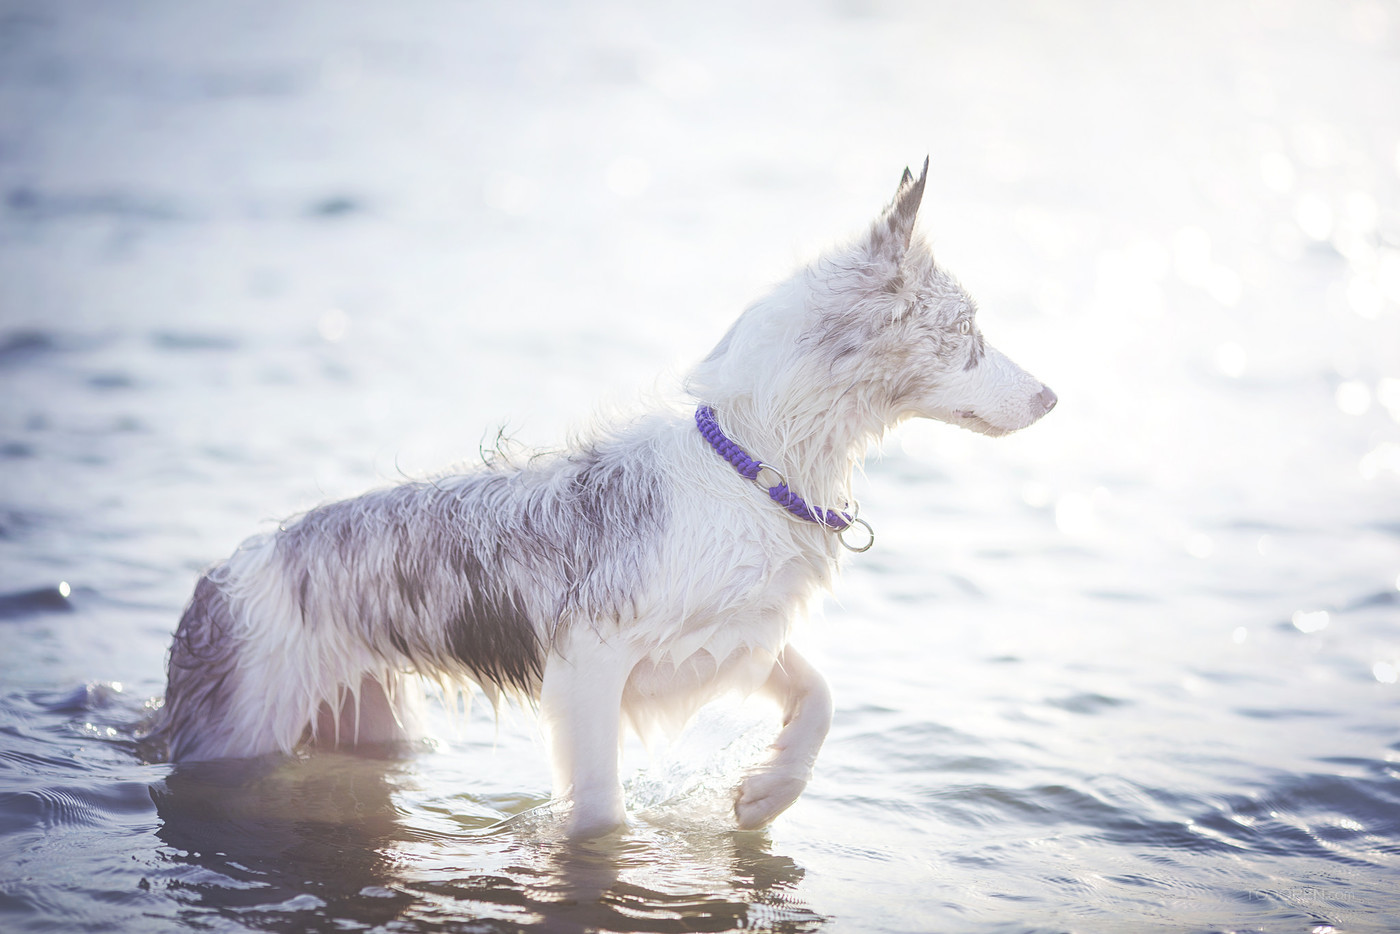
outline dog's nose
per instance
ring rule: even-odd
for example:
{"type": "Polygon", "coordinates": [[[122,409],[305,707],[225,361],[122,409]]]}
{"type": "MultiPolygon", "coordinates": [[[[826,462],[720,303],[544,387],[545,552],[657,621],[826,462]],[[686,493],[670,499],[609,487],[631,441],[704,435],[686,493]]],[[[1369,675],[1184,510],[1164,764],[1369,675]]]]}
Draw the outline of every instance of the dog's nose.
{"type": "Polygon", "coordinates": [[[1037,396],[1044,413],[1047,413],[1054,408],[1058,400],[1056,395],[1048,386],[1044,386],[1037,396]]]}

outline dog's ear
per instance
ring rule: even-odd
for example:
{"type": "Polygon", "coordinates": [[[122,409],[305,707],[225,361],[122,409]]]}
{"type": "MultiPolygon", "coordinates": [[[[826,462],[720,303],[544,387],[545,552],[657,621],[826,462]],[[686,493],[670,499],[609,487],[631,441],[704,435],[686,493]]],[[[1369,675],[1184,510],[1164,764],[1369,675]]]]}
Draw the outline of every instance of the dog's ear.
{"type": "Polygon", "coordinates": [[[871,229],[870,246],[873,253],[898,261],[908,249],[911,241],[915,222],[925,188],[929,160],[926,156],[920,176],[916,180],[909,169],[905,168],[893,200],[871,229]]]}

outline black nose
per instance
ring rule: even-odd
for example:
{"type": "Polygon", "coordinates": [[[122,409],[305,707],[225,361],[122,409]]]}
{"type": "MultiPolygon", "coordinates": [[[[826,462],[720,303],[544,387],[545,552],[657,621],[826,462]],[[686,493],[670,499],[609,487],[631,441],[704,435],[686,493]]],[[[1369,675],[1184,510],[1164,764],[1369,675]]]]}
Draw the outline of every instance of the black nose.
{"type": "Polygon", "coordinates": [[[1039,400],[1044,412],[1047,413],[1054,408],[1058,400],[1056,395],[1048,386],[1044,386],[1037,397],[1039,400]]]}

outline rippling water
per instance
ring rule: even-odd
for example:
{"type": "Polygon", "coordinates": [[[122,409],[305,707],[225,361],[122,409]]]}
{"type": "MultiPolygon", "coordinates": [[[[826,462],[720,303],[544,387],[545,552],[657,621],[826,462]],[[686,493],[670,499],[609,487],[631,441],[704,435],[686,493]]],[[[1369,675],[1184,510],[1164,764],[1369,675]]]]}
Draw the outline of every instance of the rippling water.
{"type": "Polygon", "coordinates": [[[0,4],[0,925],[4,930],[669,931],[1392,930],[1400,908],[1400,8],[1384,2],[956,4],[707,4],[663,13],[647,4],[17,3],[0,4]],[[251,533],[312,504],[472,458],[501,425],[526,444],[549,444],[604,404],[673,377],[710,347],[742,305],[801,258],[864,224],[926,151],[934,164],[922,218],[939,255],[980,299],[988,337],[1057,389],[1060,408],[1029,432],[996,442],[941,426],[908,426],[871,460],[859,491],[880,543],[849,563],[837,594],[799,638],[837,692],[836,721],[808,795],[765,834],[734,834],[723,820],[729,787],[775,730],[771,712],[739,705],[709,710],[673,748],[628,753],[632,829],[618,842],[575,847],[558,838],[541,746],[523,714],[435,715],[436,743],[395,755],[179,766],[142,762],[133,737],[163,686],[163,652],[198,572],[251,533]]]}

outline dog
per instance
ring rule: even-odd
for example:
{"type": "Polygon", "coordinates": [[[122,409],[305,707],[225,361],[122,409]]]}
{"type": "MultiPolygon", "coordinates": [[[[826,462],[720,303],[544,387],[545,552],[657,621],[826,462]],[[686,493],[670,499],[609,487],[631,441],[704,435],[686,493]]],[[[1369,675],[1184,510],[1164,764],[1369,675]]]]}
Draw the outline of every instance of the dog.
{"type": "Polygon", "coordinates": [[[865,233],[807,266],[746,310],[684,382],[688,408],[654,411],[561,451],[525,460],[494,456],[470,472],[399,485],[315,508],[268,534],[253,537],[200,578],[175,633],[167,664],[168,686],[155,735],[173,761],[284,754],[311,746],[389,743],[413,737],[422,679],[535,707],[549,742],[556,798],[566,805],[568,835],[589,839],[626,825],[618,762],[623,730],[675,729],[721,693],[763,694],[778,702],[782,726],[765,760],[745,774],[734,791],[734,815],[739,829],[763,828],[796,801],[808,782],[834,712],[828,684],[788,640],[795,624],[832,583],[842,550],[865,550],[875,534],[852,500],[852,476],[870,444],[911,416],[939,420],[996,436],[1029,426],[1055,407],[1056,394],[985,342],[975,320],[976,305],[914,231],[929,167],[916,179],[906,167],[892,201],[865,233]]]}

